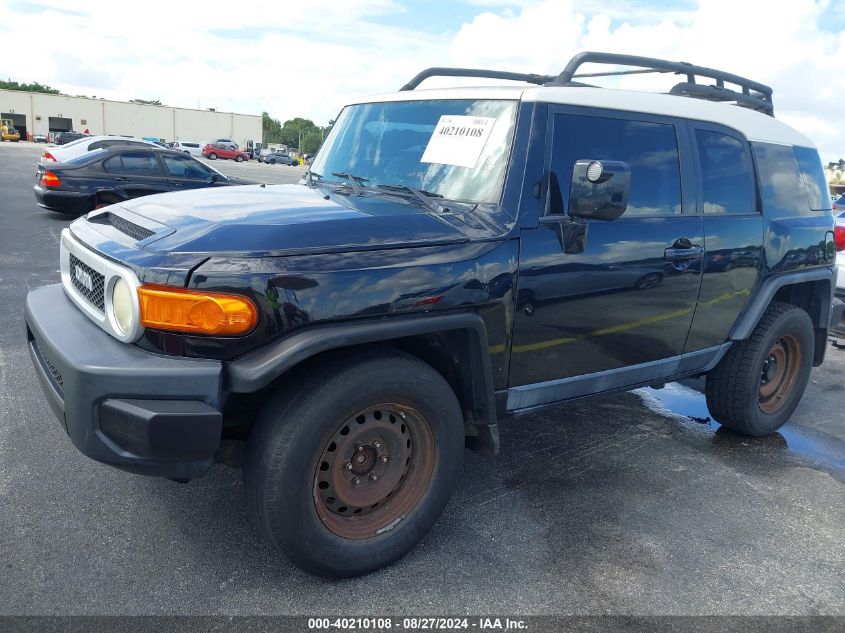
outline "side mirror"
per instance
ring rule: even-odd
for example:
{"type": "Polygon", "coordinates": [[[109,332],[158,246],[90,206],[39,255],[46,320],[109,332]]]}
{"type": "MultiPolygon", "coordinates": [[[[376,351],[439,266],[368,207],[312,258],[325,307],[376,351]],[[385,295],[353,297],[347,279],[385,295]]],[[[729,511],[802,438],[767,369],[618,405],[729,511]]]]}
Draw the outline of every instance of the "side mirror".
{"type": "Polygon", "coordinates": [[[627,163],[616,161],[578,160],[574,165],[569,198],[569,216],[609,221],[619,217],[626,211],[630,186],[630,169],[627,163]]]}

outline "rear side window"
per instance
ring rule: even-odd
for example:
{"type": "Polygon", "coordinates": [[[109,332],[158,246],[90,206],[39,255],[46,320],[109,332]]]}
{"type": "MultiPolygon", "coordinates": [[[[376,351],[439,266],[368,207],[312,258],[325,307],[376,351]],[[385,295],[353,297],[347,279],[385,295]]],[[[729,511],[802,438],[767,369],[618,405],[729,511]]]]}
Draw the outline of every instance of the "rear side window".
{"type": "Polygon", "coordinates": [[[817,151],[811,148],[795,147],[794,152],[800,168],[804,185],[806,190],[810,209],[814,211],[822,211],[831,209],[831,201],[828,191],[828,187],[821,162],[817,151]]]}
{"type": "Polygon", "coordinates": [[[746,144],[737,138],[713,130],[696,129],[696,137],[701,174],[701,181],[703,208],[705,214],[747,214],[756,212],[756,198],[751,157],[746,144]]]}
{"type": "Polygon", "coordinates": [[[559,184],[559,190],[553,187],[549,213],[563,213],[563,201],[568,201],[573,165],[581,159],[624,161],[630,166],[631,179],[628,206],[624,217],[679,214],[681,210],[681,193],[678,145],[674,126],[669,124],[623,119],[577,115],[557,114],[554,120],[554,132],[552,160],[552,171],[559,184]]]}
{"type": "Polygon", "coordinates": [[[758,170],[763,208],[766,213],[786,217],[800,215],[810,215],[812,211],[804,180],[794,147],[753,141],[752,146],[758,170]]]}

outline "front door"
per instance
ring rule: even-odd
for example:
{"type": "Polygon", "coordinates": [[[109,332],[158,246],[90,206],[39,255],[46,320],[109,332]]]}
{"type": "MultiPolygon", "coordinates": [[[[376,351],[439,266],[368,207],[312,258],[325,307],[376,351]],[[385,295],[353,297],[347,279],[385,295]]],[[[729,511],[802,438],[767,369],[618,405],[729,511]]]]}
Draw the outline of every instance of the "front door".
{"type": "Polygon", "coordinates": [[[581,377],[594,379],[583,389],[597,391],[620,386],[621,372],[640,365],[639,375],[656,376],[683,351],[693,316],[700,284],[703,240],[702,220],[696,213],[693,187],[679,148],[689,146],[684,123],[657,117],[559,107],[550,111],[548,138],[546,212],[535,227],[524,228],[521,235],[520,266],[509,381],[511,387],[533,392],[509,402],[509,408],[521,408],[583,394],[579,390],[556,388],[562,383],[571,385],[581,377]],[[573,167],[578,160],[607,160],[627,162],[631,176],[627,210],[620,218],[610,221],[574,219],[567,216],[573,167]]]}

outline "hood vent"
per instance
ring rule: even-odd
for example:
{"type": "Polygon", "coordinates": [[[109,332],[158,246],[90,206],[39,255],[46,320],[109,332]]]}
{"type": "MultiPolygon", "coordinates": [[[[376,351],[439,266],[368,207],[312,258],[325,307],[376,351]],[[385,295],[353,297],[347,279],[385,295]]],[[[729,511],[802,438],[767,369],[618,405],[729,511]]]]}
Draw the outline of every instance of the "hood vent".
{"type": "Polygon", "coordinates": [[[105,218],[111,226],[131,237],[137,241],[141,241],[154,235],[154,232],[113,213],[109,212],[105,218]]]}

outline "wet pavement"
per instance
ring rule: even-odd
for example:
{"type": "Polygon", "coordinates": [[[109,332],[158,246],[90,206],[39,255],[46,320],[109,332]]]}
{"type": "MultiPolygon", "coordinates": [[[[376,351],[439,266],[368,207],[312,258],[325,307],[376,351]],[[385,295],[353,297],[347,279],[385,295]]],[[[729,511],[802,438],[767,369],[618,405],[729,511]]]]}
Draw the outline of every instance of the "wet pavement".
{"type": "Polygon", "coordinates": [[[508,420],[501,428],[502,454],[493,460],[466,451],[463,478],[441,520],[417,548],[397,564],[361,579],[329,582],[305,575],[260,540],[248,514],[240,472],[221,465],[189,485],[130,475],[93,462],[74,450],[40,393],[24,342],[22,308],[27,289],[58,280],[58,235],[69,219],[38,209],[31,193],[37,149],[0,144],[0,449],[0,614],[309,614],[314,615],[445,614],[777,614],[845,616],[845,423],[843,419],[845,350],[829,347],[825,364],[814,370],[807,392],[789,423],[777,435],[752,440],[719,428],[709,417],[696,381],[578,401],[508,420]]]}

